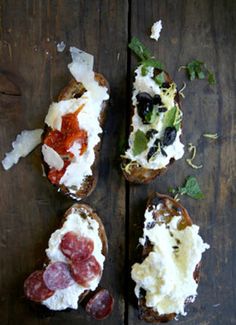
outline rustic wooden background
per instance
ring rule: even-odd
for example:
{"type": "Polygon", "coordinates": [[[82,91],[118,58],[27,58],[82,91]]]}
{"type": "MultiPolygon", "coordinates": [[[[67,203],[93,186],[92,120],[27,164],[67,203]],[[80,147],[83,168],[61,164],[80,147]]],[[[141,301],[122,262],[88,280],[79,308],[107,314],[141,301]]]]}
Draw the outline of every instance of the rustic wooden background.
{"type": "MultiPolygon", "coordinates": [[[[105,224],[109,241],[109,256],[106,263],[102,284],[111,289],[115,298],[114,312],[109,318],[99,324],[144,324],[138,320],[133,291],[133,284],[130,280],[130,267],[135,260],[137,243],[142,231],[143,215],[147,196],[154,191],[166,193],[169,186],[181,185],[187,175],[196,175],[206,198],[201,201],[183,198],[183,202],[189,210],[194,222],[200,225],[203,238],[211,245],[211,250],[204,255],[201,284],[196,302],[187,308],[188,317],[180,317],[178,324],[200,325],[215,324],[236,324],[235,305],[235,245],[236,216],[235,201],[236,100],[235,96],[236,76],[236,1],[185,0],[129,0],[38,1],[0,0],[0,160],[10,148],[12,140],[23,129],[41,128],[50,103],[70,78],[67,65],[70,60],[68,46],[74,45],[95,55],[95,69],[106,76],[111,85],[111,104],[105,129],[100,164],[100,176],[96,190],[86,201],[97,210],[105,224]],[[125,183],[119,168],[119,155],[127,130],[132,74],[137,61],[126,48],[130,36],[136,36],[143,41],[164,64],[180,87],[186,79],[184,72],[178,72],[178,67],[195,58],[202,60],[215,72],[217,83],[213,88],[204,81],[187,82],[186,98],[183,102],[184,118],[184,142],[198,144],[198,160],[205,166],[199,171],[192,170],[183,159],[175,163],[166,174],[147,186],[131,186],[125,183]],[[161,18],[164,26],[158,43],[149,39],[151,24],[161,18]],[[217,132],[221,137],[216,141],[210,141],[201,137],[204,132],[217,132]],[[63,40],[68,48],[62,53],[56,52],[56,44],[63,40]]],[[[31,305],[23,298],[22,284],[27,275],[41,265],[49,236],[58,226],[63,213],[73,202],[55,191],[42,175],[39,148],[7,173],[0,169],[1,182],[0,249],[0,324],[20,324],[95,324],[80,307],[77,311],[49,312],[31,305]]]]}

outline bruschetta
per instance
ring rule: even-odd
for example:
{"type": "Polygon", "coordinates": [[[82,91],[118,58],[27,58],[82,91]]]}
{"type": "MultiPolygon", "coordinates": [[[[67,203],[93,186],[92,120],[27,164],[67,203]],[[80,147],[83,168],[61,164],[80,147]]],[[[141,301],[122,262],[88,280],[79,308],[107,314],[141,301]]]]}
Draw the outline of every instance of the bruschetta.
{"type": "Polygon", "coordinates": [[[182,112],[180,106],[179,96],[176,85],[167,72],[163,70],[161,64],[150,56],[149,52],[137,39],[133,39],[130,46],[142,60],[135,72],[135,77],[133,85],[132,102],[132,117],[131,130],[128,141],[128,148],[122,156],[122,168],[124,176],[129,182],[140,183],[148,183],[167,169],[168,165],[182,157],[184,153],[184,146],[181,142],[182,126],[182,112]]]}
{"type": "Polygon", "coordinates": [[[99,217],[88,205],[82,204],[74,204],[70,209],[66,211],[63,221],[62,227],[54,232],[50,237],[48,247],[46,250],[47,260],[43,268],[32,273],[24,282],[24,288],[25,296],[32,301],[42,304],[51,310],[60,311],[68,308],[77,309],[79,303],[86,298],[85,310],[95,318],[100,319],[106,318],[111,313],[113,305],[113,299],[107,290],[99,287],[99,284],[102,276],[105,258],[107,253],[107,239],[104,227],[99,217]]]}
{"type": "Polygon", "coordinates": [[[197,290],[200,277],[200,268],[202,253],[209,248],[208,244],[204,243],[199,233],[199,227],[193,224],[191,219],[186,209],[178,202],[166,195],[154,194],[147,203],[143,233],[143,237],[139,239],[142,249],[141,259],[140,263],[135,263],[132,267],[131,276],[135,283],[135,294],[138,300],[139,318],[149,322],[166,322],[173,319],[178,315],[187,315],[184,309],[186,304],[194,301],[197,294],[197,290]]]}
{"type": "Polygon", "coordinates": [[[70,48],[72,61],[68,66],[73,78],[65,88],[60,93],[58,97],[58,101],[51,104],[47,115],[45,119],[45,131],[42,137],[42,153],[46,174],[50,182],[63,192],[78,200],[88,196],[94,189],[97,181],[98,169],[98,157],[105,118],[105,114],[108,106],[109,92],[109,85],[105,78],[100,74],[93,72],[93,56],[73,47],[70,48]]]}

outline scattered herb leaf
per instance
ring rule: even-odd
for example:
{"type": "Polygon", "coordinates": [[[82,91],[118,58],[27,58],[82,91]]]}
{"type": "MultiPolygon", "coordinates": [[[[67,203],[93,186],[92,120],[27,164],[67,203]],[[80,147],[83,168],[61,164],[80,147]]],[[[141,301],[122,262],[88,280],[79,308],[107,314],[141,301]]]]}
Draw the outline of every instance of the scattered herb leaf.
{"type": "Polygon", "coordinates": [[[172,194],[187,195],[195,199],[200,199],[204,198],[204,195],[201,190],[198,183],[196,178],[193,176],[188,176],[183,187],[178,187],[177,189],[171,188],[169,190],[172,194]]]}
{"type": "Polygon", "coordinates": [[[210,85],[214,85],[216,82],[214,74],[207,68],[204,62],[196,60],[193,60],[185,66],[181,66],[179,69],[179,71],[184,68],[186,69],[188,77],[191,81],[195,79],[207,79],[210,85]]]}
{"type": "Polygon", "coordinates": [[[148,141],[145,135],[145,133],[140,130],[137,130],[134,137],[133,150],[133,155],[135,156],[141,153],[145,150],[146,150],[148,141]]]}
{"type": "Polygon", "coordinates": [[[154,81],[160,86],[165,82],[165,76],[164,72],[159,73],[156,77],[155,75],[154,81]]]}

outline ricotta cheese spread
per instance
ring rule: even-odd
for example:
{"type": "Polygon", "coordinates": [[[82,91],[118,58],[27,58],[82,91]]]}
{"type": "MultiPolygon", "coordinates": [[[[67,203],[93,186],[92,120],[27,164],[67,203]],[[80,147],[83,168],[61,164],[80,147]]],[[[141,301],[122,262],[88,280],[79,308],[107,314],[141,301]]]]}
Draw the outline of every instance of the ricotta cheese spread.
{"type": "MultiPolygon", "coordinates": [[[[55,102],[50,105],[48,113],[45,119],[45,123],[54,130],[61,131],[62,117],[67,114],[76,112],[79,108],[80,110],[77,116],[79,128],[87,132],[87,147],[84,153],[80,155],[80,150],[76,150],[80,143],[74,143],[68,151],[73,153],[73,157],[70,164],[67,167],[64,174],[60,180],[60,184],[64,185],[69,189],[72,194],[78,191],[86,177],[92,175],[92,170],[91,168],[95,160],[95,156],[94,147],[101,141],[99,136],[102,132],[99,119],[102,107],[104,101],[108,100],[109,96],[107,87],[100,86],[95,77],[93,69],[93,56],[82,51],[76,48],[70,48],[72,58],[72,62],[68,66],[73,76],[77,81],[82,83],[86,90],[80,98],[75,98],[67,100],[63,100],[59,102],[55,102]]],[[[52,161],[50,159],[51,165],[53,165],[52,161]]]]}
{"type": "MultiPolygon", "coordinates": [[[[69,259],[61,252],[60,248],[60,244],[63,237],[67,232],[72,231],[81,235],[89,238],[93,240],[94,244],[94,248],[93,255],[101,266],[102,271],[105,258],[102,252],[102,244],[101,240],[99,236],[99,225],[97,221],[88,216],[88,214],[86,218],[81,217],[80,213],[81,209],[79,210],[73,207],[71,214],[67,216],[66,220],[61,228],[55,231],[51,236],[49,240],[49,244],[46,250],[46,254],[50,262],[55,262],[59,261],[68,263],[69,259]]],[[[49,298],[41,302],[50,309],[53,310],[63,310],[67,308],[78,309],[78,304],[79,296],[87,289],[91,290],[95,290],[100,282],[101,275],[93,280],[89,283],[89,287],[86,288],[82,286],[75,282],[67,288],[59,290],[56,290],[54,294],[49,298]]],[[[87,214],[86,209],[83,213],[87,214]]]]}
{"type": "Polygon", "coordinates": [[[161,315],[172,313],[186,315],[184,308],[186,299],[190,297],[193,302],[197,294],[197,289],[198,285],[194,279],[193,274],[197,264],[200,262],[203,252],[210,247],[208,244],[204,243],[201,237],[198,233],[200,228],[196,225],[188,226],[183,230],[179,230],[178,226],[181,216],[174,216],[168,224],[163,223],[161,224],[155,223],[154,227],[147,227],[148,224],[155,222],[153,218],[153,211],[158,210],[162,208],[162,204],[158,204],[157,207],[153,207],[149,212],[148,208],[145,213],[145,220],[143,238],[140,238],[140,244],[144,245],[147,238],[153,246],[152,250],[142,263],[133,264],[131,273],[132,279],[136,282],[135,293],[138,299],[140,296],[140,289],[143,288],[146,292],[146,306],[152,308],[161,315]]]}
{"type": "MultiPolygon", "coordinates": [[[[166,113],[175,106],[178,108],[181,119],[183,114],[175,100],[175,96],[177,91],[176,86],[173,82],[168,90],[161,87],[153,80],[154,74],[154,67],[148,67],[145,76],[142,72],[142,65],[135,70],[135,80],[133,85],[134,87],[133,91],[132,102],[134,109],[134,113],[132,119],[132,131],[129,137],[129,147],[123,157],[129,160],[129,161],[138,163],[142,167],[150,169],[158,169],[165,168],[169,163],[171,158],[178,159],[182,158],[184,151],[184,145],[181,143],[180,138],[182,133],[181,126],[177,132],[176,137],[172,144],[163,147],[165,153],[164,155],[162,150],[156,153],[154,159],[147,159],[148,154],[157,139],[162,139],[165,131],[165,117],[166,113]],[[166,111],[160,112],[158,113],[157,117],[153,123],[144,124],[141,117],[139,116],[137,107],[138,103],[136,95],[145,92],[152,96],[159,95],[161,99],[162,104],[166,111]],[[140,130],[146,135],[148,131],[153,129],[157,132],[152,138],[148,140],[147,148],[135,156],[133,151],[136,131],[140,130]]],[[[154,109],[159,109],[155,106],[154,104],[154,109]]]]}

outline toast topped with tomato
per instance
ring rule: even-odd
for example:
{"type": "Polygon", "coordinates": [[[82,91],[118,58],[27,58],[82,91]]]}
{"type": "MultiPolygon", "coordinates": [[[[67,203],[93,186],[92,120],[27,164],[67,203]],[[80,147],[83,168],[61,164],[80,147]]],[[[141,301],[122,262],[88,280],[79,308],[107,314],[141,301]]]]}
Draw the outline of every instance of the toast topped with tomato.
{"type": "Polygon", "coordinates": [[[58,97],[58,101],[51,104],[45,120],[46,127],[42,139],[42,153],[46,174],[50,182],[63,192],[78,200],[88,196],[94,189],[97,181],[98,167],[98,156],[100,148],[102,130],[105,120],[105,113],[108,106],[109,92],[108,81],[100,74],[93,72],[93,56],[74,48],[70,48],[72,58],[72,62],[68,65],[73,78],[65,88],[60,93],[58,97]]]}
{"type": "Polygon", "coordinates": [[[177,315],[186,315],[185,308],[186,304],[194,301],[197,294],[197,290],[200,277],[200,268],[202,253],[209,248],[208,244],[204,243],[199,233],[199,227],[193,224],[191,219],[186,209],[178,202],[169,196],[156,193],[149,199],[145,213],[145,219],[143,232],[143,236],[139,241],[142,246],[142,254],[140,263],[135,263],[132,267],[131,277],[135,282],[135,294],[138,300],[139,318],[149,322],[165,322],[173,319],[177,315]]]}

